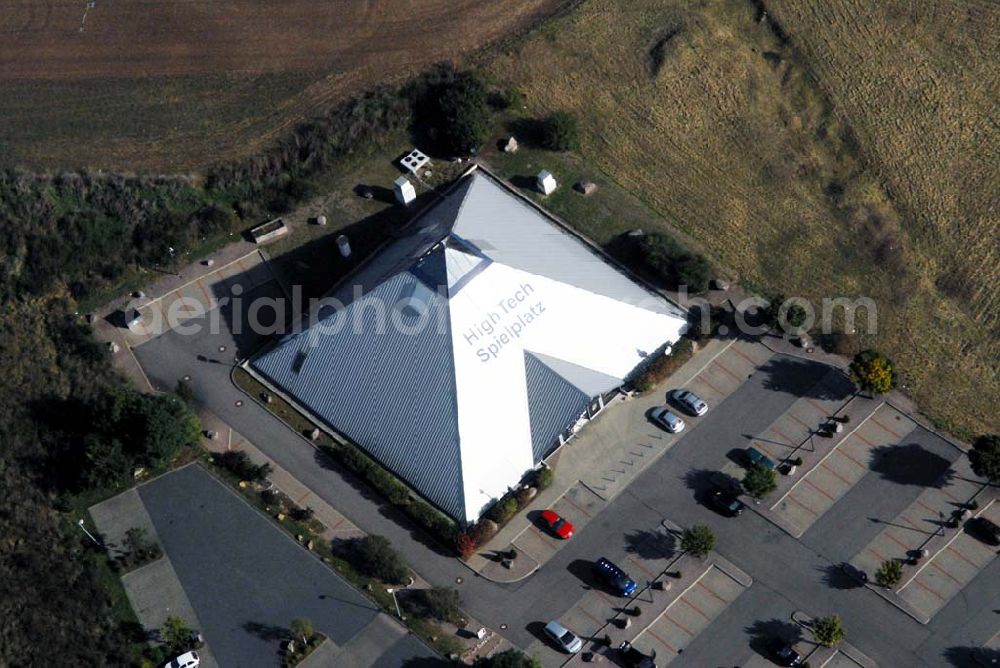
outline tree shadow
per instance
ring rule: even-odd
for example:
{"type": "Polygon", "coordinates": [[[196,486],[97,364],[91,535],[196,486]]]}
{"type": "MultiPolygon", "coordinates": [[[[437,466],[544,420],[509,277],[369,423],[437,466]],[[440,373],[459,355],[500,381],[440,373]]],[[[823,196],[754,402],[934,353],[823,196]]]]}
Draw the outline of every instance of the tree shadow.
{"type": "Polygon", "coordinates": [[[509,180],[511,185],[518,189],[534,192],[537,192],[537,178],[534,176],[514,175],[509,180]]]}
{"type": "Polygon", "coordinates": [[[771,651],[769,646],[777,637],[790,644],[794,644],[802,639],[802,629],[799,625],[792,622],[778,619],[772,619],[765,621],[757,621],[745,628],[745,632],[750,636],[749,646],[757,653],[767,659],[771,659],[771,651]]]}
{"type": "Polygon", "coordinates": [[[845,563],[843,564],[830,564],[817,568],[823,574],[822,579],[823,583],[832,589],[839,590],[849,590],[859,588],[865,585],[859,580],[860,575],[852,575],[848,570],[860,574],[860,571],[850,564],[845,563]]]}
{"type": "Polygon", "coordinates": [[[260,639],[269,642],[278,642],[290,639],[291,635],[289,630],[279,626],[249,621],[242,625],[243,630],[250,634],[255,636],[260,639]]]}
{"type": "Polygon", "coordinates": [[[854,394],[854,386],[843,372],[825,364],[809,360],[782,355],[777,355],[758,369],[765,375],[763,383],[764,388],[773,391],[816,400],[845,401],[854,394]]]}
{"type": "Polygon", "coordinates": [[[626,535],[626,543],[627,551],[644,559],[670,558],[675,555],[677,547],[677,539],[672,535],[656,531],[639,530],[626,535]]]}
{"type": "Polygon", "coordinates": [[[705,469],[691,469],[684,476],[684,482],[686,487],[694,492],[694,497],[697,502],[704,504],[713,491],[720,490],[739,495],[742,491],[741,482],[736,478],[720,471],[705,469]]]}
{"type": "Polygon", "coordinates": [[[580,580],[584,589],[600,589],[600,584],[593,572],[593,560],[575,559],[567,565],[567,571],[580,580]]]}
{"type": "Polygon", "coordinates": [[[928,450],[916,443],[878,446],[871,451],[871,470],[880,474],[884,480],[901,485],[942,488],[949,484],[954,474],[949,460],[928,450]]]}
{"type": "Polygon", "coordinates": [[[986,668],[992,666],[1000,666],[1000,650],[978,647],[950,647],[944,650],[943,656],[950,666],[957,668],[986,668]]]}
{"type": "Polygon", "coordinates": [[[505,128],[507,132],[515,137],[519,144],[534,147],[540,147],[544,136],[545,126],[545,121],[540,119],[525,117],[519,117],[510,120],[505,123],[505,128]]]}

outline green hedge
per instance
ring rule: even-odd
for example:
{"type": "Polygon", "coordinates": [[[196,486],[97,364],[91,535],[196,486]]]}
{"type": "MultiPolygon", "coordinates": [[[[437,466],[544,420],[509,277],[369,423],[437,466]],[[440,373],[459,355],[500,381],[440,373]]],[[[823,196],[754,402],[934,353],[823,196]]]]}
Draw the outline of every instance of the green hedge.
{"type": "Polygon", "coordinates": [[[693,342],[687,338],[683,338],[674,345],[670,355],[660,355],[650,362],[638,377],[633,382],[635,389],[643,393],[651,390],[682,366],[693,354],[693,342]]]}
{"type": "Polygon", "coordinates": [[[393,506],[397,507],[447,545],[452,545],[458,532],[458,526],[454,521],[423,500],[412,496],[409,489],[398,478],[356,447],[338,444],[321,446],[322,450],[333,459],[340,463],[365,480],[384,496],[393,506]]]}

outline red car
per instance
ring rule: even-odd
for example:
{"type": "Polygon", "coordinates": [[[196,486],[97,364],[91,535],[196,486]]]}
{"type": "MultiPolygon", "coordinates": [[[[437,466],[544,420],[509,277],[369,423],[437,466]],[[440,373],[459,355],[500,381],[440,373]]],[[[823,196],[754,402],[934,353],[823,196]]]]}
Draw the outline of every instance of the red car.
{"type": "Polygon", "coordinates": [[[572,537],[574,530],[573,525],[560,516],[555,512],[551,510],[546,510],[541,513],[540,517],[543,524],[554,534],[563,539],[568,539],[572,537]]]}

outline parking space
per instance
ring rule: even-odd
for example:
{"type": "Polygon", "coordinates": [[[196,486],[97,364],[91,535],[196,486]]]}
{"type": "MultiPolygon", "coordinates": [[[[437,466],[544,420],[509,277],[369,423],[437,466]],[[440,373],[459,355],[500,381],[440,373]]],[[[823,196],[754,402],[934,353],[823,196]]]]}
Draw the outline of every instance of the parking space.
{"type": "Polygon", "coordinates": [[[795,536],[800,536],[871,470],[873,452],[877,448],[897,445],[916,427],[915,423],[887,404],[882,403],[853,430],[845,436],[814,466],[802,475],[791,487],[770,509],[795,536]]]}
{"type": "Polygon", "coordinates": [[[895,518],[885,522],[886,528],[850,561],[854,566],[868,573],[874,573],[881,563],[891,558],[903,559],[920,549],[942,548],[933,544],[934,538],[944,535],[944,524],[953,511],[975,497],[983,488],[983,484],[975,479],[965,458],[961,458],[942,477],[938,484],[927,487],[914,502],[895,518]]]}
{"type": "MultiPolygon", "coordinates": [[[[583,485],[573,485],[549,507],[573,525],[576,532],[580,531],[606,504],[601,498],[583,485]]],[[[518,550],[527,554],[541,564],[568,542],[555,536],[539,524],[536,512],[526,519],[527,527],[511,542],[518,550]]]]}
{"type": "MultiPolygon", "coordinates": [[[[684,387],[693,391],[707,401],[710,406],[715,406],[737,389],[760,366],[770,359],[773,353],[762,345],[748,341],[738,340],[716,357],[684,387]]],[[[684,420],[697,422],[698,418],[684,416],[684,420]]]]}
{"type": "MultiPolygon", "coordinates": [[[[930,617],[943,607],[997,557],[997,548],[986,545],[961,529],[939,550],[904,582],[898,593],[908,603],[930,617]]],[[[976,515],[987,518],[1000,525],[1000,503],[992,502],[976,515]]]]}
{"type": "Polygon", "coordinates": [[[687,645],[695,638],[729,605],[744,591],[745,587],[718,567],[712,566],[667,607],[665,611],[636,638],[634,645],[647,652],[656,649],[657,665],[666,665],[679,656],[687,645]]]}

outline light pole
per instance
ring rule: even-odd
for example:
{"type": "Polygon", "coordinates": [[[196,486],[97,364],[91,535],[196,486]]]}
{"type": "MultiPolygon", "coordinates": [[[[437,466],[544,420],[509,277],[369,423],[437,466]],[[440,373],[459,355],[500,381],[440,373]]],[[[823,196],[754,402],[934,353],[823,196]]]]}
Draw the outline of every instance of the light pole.
{"type": "Polygon", "coordinates": [[[400,620],[404,619],[401,613],[400,607],[398,601],[396,597],[396,589],[392,588],[387,588],[386,591],[391,595],[394,602],[396,608],[397,614],[400,620]]]}
{"type": "Polygon", "coordinates": [[[84,525],[84,521],[82,518],[78,520],[78,525],[83,531],[98,547],[102,547],[100,542],[88,531],[84,525]]]}

